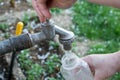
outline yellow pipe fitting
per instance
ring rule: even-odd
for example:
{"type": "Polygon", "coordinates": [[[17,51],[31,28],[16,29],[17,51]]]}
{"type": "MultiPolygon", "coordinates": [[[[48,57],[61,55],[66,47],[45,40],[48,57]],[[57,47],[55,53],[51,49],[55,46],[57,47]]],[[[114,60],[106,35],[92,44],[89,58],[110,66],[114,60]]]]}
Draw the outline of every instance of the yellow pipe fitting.
{"type": "Polygon", "coordinates": [[[16,36],[21,35],[21,34],[23,30],[23,26],[24,26],[23,22],[18,22],[16,28],[16,33],[15,31],[16,36]]]}

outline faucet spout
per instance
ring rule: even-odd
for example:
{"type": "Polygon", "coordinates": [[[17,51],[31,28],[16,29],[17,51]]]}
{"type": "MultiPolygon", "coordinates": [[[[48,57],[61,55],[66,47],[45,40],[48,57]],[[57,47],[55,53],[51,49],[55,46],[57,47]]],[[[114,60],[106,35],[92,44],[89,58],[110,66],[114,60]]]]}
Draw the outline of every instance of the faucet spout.
{"type": "Polygon", "coordinates": [[[65,50],[70,50],[71,48],[71,44],[74,40],[75,36],[73,32],[69,31],[57,26],[56,24],[55,26],[55,30],[56,34],[58,34],[60,36],[59,39],[61,43],[62,43],[65,50]]]}

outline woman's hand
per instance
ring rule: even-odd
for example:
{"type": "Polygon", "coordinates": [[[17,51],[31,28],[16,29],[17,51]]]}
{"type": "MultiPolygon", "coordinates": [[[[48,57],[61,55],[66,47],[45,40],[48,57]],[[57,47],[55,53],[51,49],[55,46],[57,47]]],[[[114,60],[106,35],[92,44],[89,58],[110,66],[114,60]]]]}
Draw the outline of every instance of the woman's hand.
{"type": "Polygon", "coordinates": [[[46,19],[47,17],[48,19],[51,18],[50,9],[50,8],[55,7],[64,9],[67,8],[71,7],[76,0],[32,0],[33,7],[36,11],[41,22],[44,22],[46,19]]]}
{"type": "Polygon", "coordinates": [[[119,71],[120,67],[120,61],[118,56],[116,55],[119,55],[115,53],[113,54],[106,54],[92,55],[87,56],[82,59],[85,60],[88,64],[90,67],[91,71],[92,71],[94,76],[94,80],[104,80],[109,77],[113,75],[114,74],[119,71]]]}

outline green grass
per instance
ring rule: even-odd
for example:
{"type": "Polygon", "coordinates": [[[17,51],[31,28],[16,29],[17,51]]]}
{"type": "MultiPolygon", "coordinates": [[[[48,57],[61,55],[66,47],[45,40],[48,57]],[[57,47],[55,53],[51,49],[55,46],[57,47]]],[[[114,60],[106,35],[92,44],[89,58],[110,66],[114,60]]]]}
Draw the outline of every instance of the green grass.
{"type": "Polygon", "coordinates": [[[90,47],[89,51],[88,49],[88,54],[94,54],[92,53],[97,54],[101,54],[105,53],[103,54],[108,53],[112,53],[117,51],[120,50],[120,42],[118,41],[119,42],[113,41],[103,41],[99,42],[94,43],[96,44],[91,44],[90,47]]]}
{"type": "Polygon", "coordinates": [[[93,40],[97,39],[108,40],[114,39],[115,40],[120,40],[120,21],[119,23],[120,17],[120,10],[118,9],[113,8],[109,7],[102,6],[89,3],[84,0],[78,0],[78,1],[74,6],[72,9],[74,13],[73,14],[73,22],[75,26],[74,30],[72,30],[76,33],[75,34],[80,36],[84,36],[88,38],[93,40]]]}

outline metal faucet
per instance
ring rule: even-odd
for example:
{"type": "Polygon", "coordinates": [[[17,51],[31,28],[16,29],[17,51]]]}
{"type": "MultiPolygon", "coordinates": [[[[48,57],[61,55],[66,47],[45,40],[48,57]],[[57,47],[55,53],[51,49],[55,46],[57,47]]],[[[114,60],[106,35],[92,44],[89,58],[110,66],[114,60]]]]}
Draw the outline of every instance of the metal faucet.
{"type": "Polygon", "coordinates": [[[47,21],[43,23],[41,23],[39,27],[42,27],[42,30],[39,32],[33,34],[27,33],[28,34],[23,34],[19,36],[12,37],[6,40],[0,42],[0,55],[2,55],[6,53],[10,52],[14,50],[18,51],[29,48],[37,44],[40,44],[41,41],[46,40],[53,40],[56,34],[60,35],[59,36],[59,40],[61,44],[63,44],[64,49],[66,50],[70,50],[71,48],[71,44],[74,40],[74,33],[70,31],[68,31],[62,28],[57,26],[57,25],[52,24],[49,20],[45,20],[47,21]]]}
{"type": "Polygon", "coordinates": [[[66,50],[71,50],[71,46],[72,48],[71,44],[74,40],[75,37],[73,32],[69,31],[66,30],[62,28],[57,26],[56,24],[55,26],[55,30],[56,34],[60,35],[59,36],[59,40],[62,45],[63,43],[63,48],[66,50]]]}

